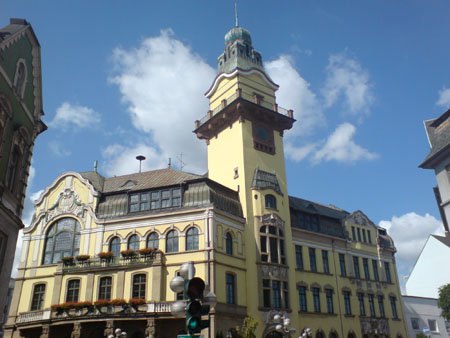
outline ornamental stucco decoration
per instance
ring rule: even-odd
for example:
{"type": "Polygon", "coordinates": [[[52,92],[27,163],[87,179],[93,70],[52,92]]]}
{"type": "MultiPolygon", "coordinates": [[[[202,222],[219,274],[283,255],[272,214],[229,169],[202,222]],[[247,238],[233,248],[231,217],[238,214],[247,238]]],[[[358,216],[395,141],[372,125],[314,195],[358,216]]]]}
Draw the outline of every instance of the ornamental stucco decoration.
{"type": "Polygon", "coordinates": [[[288,271],[286,268],[282,267],[269,265],[264,264],[262,265],[261,266],[261,272],[263,277],[274,277],[278,279],[282,279],[286,280],[288,277],[288,271]]]}
{"type": "Polygon", "coordinates": [[[284,226],[285,222],[281,219],[281,217],[274,213],[270,213],[272,214],[266,214],[262,216],[260,216],[256,217],[260,220],[261,224],[266,225],[271,225],[276,226],[284,230],[284,226]]]}
{"type": "Polygon", "coordinates": [[[81,218],[85,218],[85,212],[87,209],[86,205],[82,204],[76,191],[70,188],[65,188],[59,195],[57,200],[53,206],[48,209],[46,217],[46,221],[50,221],[57,216],[64,214],[71,214],[81,218]]]}

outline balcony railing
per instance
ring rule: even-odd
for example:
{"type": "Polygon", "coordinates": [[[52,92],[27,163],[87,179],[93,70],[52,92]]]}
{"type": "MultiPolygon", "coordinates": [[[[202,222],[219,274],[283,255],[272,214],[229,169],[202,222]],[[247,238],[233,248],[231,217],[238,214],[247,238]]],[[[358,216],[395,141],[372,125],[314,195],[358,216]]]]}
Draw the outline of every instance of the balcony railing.
{"type": "Polygon", "coordinates": [[[43,310],[39,311],[34,311],[25,313],[21,313],[19,316],[18,322],[20,323],[24,323],[38,321],[45,319],[49,319],[50,317],[51,311],[49,310],[43,310]]]}
{"type": "Polygon", "coordinates": [[[157,252],[150,255],[144,256],[137,256],[125,258],[121,257],[114,257],[110,259],[91,258],[85,261],[74,261],[68,264],[63,262],[62,268],[63,272],[84,271],[91,270],[95,270],[105,268],[130,267],[137,265],[152,265],[154,261],[161,252],[157,252]]]}
{"type": "Polygon", "coordinates": [[[276,112],[283,115],[293,118],[293,111],[280,107],[276,104],[271,104],[261,99],[261,97],[257,95],[254,96],[244,93],[239,89],[235,93],[225,99],[222,100],[221,104],[212,110],[208,111],[206,115],[196,122],[196,128],[202,125],[214,116],[220,111],[224,108],[229,105],[238,98],[242,98],[250,102],[253,102],[268,109],[274,110],[276,112]]]}

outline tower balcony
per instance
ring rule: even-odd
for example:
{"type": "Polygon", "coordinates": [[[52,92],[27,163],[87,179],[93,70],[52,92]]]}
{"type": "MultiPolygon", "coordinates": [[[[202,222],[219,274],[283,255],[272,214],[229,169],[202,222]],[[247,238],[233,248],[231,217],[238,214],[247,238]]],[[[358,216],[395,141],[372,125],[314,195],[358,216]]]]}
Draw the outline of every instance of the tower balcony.
{"type": "Polygon", "coordinates": [[[281,107],[276,104],[272,104],[261,99],[261,96],[256,94],[252,96],[243,92],[238,88],[235,93],[223,100],[219,106],[210,111],[203,117],[199,120],[195,121],[195,128],[194,133],[196,133],[198,138],[208,140],[213,137],[225,128],[237,120],[242,121],[246,119],[251,120],[261,120],[269,124],[282,133],[285,129],[290,129],[295,121],[293,117],[293,111],[281,107]]]}

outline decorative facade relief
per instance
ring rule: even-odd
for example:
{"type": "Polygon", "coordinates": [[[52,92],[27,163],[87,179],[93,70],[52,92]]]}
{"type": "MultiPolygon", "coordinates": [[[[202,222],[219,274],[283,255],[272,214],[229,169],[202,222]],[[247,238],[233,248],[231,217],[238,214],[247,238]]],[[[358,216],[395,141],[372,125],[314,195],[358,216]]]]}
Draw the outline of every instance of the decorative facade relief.
{"type": "Polygon", "coordinates": [[[49,221],[56,217],[62,214],[71,214],[84,219],[86,215],[87,208],[86,205],[82,204],[80,200],[77,192],[71,188],[65,188],[59,195],[57,200],[54,205],[49,208],[46,215],[46,221],[49,221]]]}
{"type": "Polygon", "coordinates": [[[262,225],[269,225],[276,226],[284,230],[284,227],[285,223],[278,214],[272,213],[268,214],[266,214],[262,216],[257,216],[257,220],[258,218],[262,225]]]}
{"type": "Polygon", "coordinates": [[[73,330],[72,330],[71,334],[71,338],[80,338],[81,336],[81,323],[79,322],[74,322],[73,330]]]}
{"type": "Polygon", "coordinates": [[[156,330],[155,325],[155,321],[152,317],[152,319],[147,319],[147,323],[145,333],[146,337],[151,338],[155,338],[156,330]]]}
{"type": "Polygon", "coordinates": [[[270,278],[271,277],[277,279],[288,279],[288,268],[272,265],[267,264],[263,264],[259,267],[261,268],[262,277],[270,278]]]}
{"type": "Polygon", "coordinates": [[[360,321],[362,334],[365,335],[365,334],[370,335],[375,335],[389,337],[389,322],[387,319],[379,318],[361,318],[360,321]]]}

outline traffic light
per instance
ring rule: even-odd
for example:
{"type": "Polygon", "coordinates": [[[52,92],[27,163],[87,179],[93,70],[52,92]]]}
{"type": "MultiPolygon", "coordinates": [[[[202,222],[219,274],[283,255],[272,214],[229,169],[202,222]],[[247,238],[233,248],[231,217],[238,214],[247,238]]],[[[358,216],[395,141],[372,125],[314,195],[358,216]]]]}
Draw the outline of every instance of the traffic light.
{"type": "Polygon", "coordinates": [[[208,320],[202,320],[202,316],[209,314],[210,309],[210,305],[202,305],[203,293],[205,288],[205,284],[203,280],[199,277],[195,277],[190,280],[185,280],[184,297],[187,301],[186,308],[186,330],[188,334],[193,334],[200,333],[202,329],[209,327],[210,322],[208,318],[208,320]]]}

